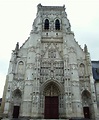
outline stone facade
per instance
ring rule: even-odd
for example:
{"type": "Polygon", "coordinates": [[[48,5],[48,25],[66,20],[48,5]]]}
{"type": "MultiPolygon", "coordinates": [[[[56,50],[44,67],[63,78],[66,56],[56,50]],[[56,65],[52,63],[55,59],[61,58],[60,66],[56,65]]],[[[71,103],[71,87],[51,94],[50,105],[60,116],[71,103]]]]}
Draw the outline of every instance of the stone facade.
{"type": "Polygon", "coordinates": [[[16,45],[16,49],[12,52],[12,56],[9,65],[9,69],[8,69],[6,90],[4,93],[4,104],[3,117],[10,118],[17,118],[44,119],[60,119],[65,118],[63,119],[69,118],[67,119],[74,118],[89,118],[93,120],[97,120],[97,106],[95,90],[90,57],[87,48],[86,44],[83,50],[74,39],[74,34],[71,30],[71,26],[67,17],[65,10],[65,6],[42,6],[40,3],[37,7],[37,15],[35,19],[33,24],[33,28],[30,33],[30,36],[20,48],[18,42],[16,45]],[[52,101],[52,103],[49,102],[52,101]]]}

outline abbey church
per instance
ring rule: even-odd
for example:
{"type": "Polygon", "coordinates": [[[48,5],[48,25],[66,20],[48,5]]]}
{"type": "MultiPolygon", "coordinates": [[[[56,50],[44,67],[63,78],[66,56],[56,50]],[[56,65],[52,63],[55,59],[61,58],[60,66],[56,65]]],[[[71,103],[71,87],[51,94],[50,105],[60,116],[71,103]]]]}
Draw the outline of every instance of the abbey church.
{"type": "Polygon", "coordinates": [[[77,120],[99,120],[98,111],[99,113],[97,102],[97,96],[92,71],[92,66],[89,52],[86,45],[83,49],[79,46],[74,37],[74,33],[71,30],[71,26],[67,17],[66,11],[65,10],[65,6],[43,6],[40,4],[38,4],[37,9],[37,14],[35,19],[33,23],[32,29],[30,33],[30,36],[24,43],[20,48],[17,42],[15,50],[13,50],[11,58],[9,64],[8,74],[7,74],[2,103],[2,120],[21,119],[25,120],[44,119],[54,119],[77,120]]]}

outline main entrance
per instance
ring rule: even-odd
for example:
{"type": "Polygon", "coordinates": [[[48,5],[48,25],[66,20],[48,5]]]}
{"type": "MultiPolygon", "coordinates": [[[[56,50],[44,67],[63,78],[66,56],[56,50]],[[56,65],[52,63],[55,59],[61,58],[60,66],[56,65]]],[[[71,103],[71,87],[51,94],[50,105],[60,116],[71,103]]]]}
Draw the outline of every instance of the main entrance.
{"type": "Polygon", "coordinates": [[[59,117],[59,97],[60,93],[59,89],[55,83],[54,82],[50,82],[45,88],[44,91],[45,101],[44,105],[45,103],[44,112],[44,118],[47,119],[58,119],[59,117]]]}
{"type": "Polygon", "coordinates": [[[58,109],[58,96],[52,96],[54,97],[49,96],[45,96],[45,113],[44,111],[45,115],[44,114],[45,119],[58,119],[59,118],[58,114],[59,116],[58,109]]]}

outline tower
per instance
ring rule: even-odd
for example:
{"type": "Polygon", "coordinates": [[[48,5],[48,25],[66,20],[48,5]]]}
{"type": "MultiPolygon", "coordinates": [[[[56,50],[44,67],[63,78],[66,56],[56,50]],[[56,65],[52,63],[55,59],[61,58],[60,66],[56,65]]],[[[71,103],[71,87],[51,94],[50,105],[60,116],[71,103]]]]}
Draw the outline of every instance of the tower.
{"type": "Polygon", "coordinates": [[[19,43],[16,44],[16,47],[12,54],[11,60],[10,61],[9,68],[7,76],[7,80],[6,89],[4,100],[4,107],[3,116],[9,118],[20,118],[41,119],[57,119],[61,118],[68,119],[90,118],[95,120],[97,116],[97,108],[95,91],[92,73],[92,70],[90,58],[86,44],[84,50],[80,47],[74,38],[74,34],[71,30],[71,26],[67,17],[65,10],[65,6],[43,6],[40,4],[38,4],[37,9],[37,15],[34,21],[32,29],[30,33],[30,36],[19,49],[19,43]]]}

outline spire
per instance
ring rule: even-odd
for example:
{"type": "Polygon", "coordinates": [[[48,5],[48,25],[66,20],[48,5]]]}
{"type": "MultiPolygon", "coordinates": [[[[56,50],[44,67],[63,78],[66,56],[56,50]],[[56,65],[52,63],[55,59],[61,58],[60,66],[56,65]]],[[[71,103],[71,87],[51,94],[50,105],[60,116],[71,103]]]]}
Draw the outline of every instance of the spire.
{"type": "Polygon", "coordinates": [[[18,51],[19,49],[19,42],[17,42],[15,49],[15,51],[18,51]]]}
{"type": "Polygon", "coordinates": [[[86,43],[84,47],[84,52],[87,53],[88,53],[88,49],[86,43]]]}

